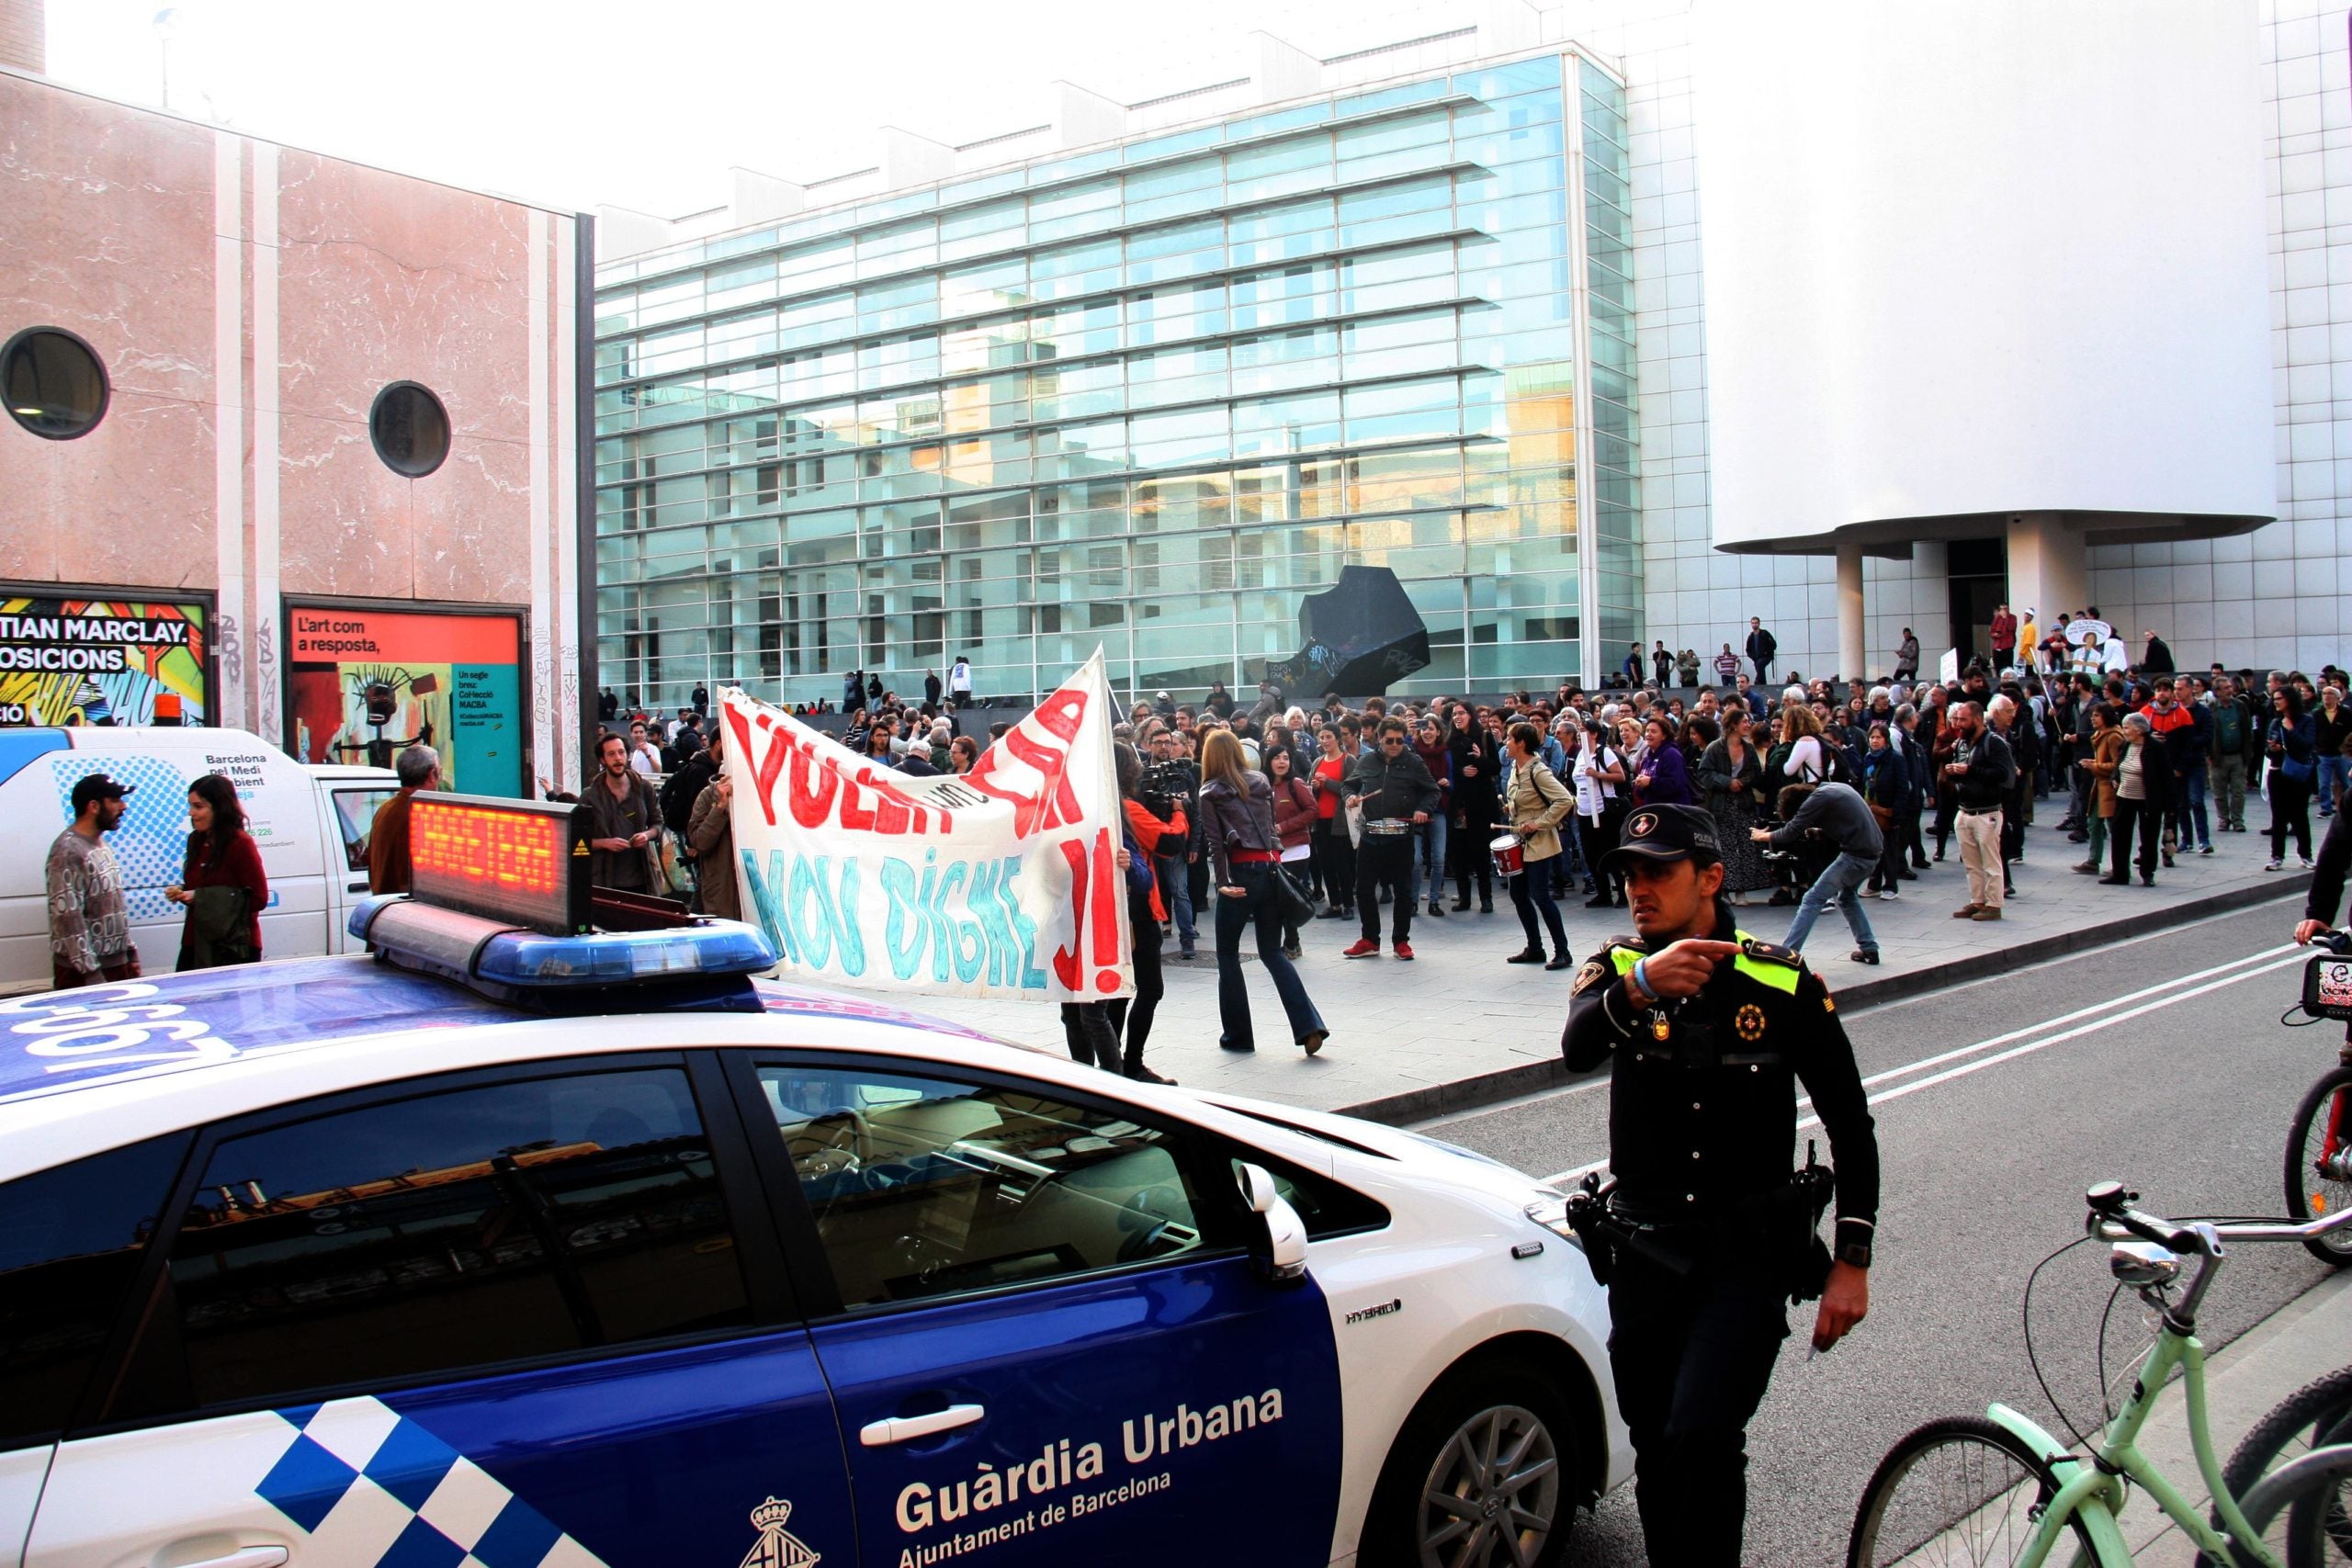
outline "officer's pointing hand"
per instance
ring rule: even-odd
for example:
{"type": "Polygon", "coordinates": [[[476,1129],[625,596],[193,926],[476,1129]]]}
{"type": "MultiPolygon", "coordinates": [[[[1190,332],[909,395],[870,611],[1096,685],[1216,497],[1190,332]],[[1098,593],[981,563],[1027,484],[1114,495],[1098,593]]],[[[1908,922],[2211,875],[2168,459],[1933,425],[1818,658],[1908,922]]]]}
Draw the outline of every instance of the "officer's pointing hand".
{"type": "Polygon", "coordinates": [[[1736,942],[1687,938],[1674,942],[1647,958],[1643,967],[1648,988],[1660,997],[1686,997],[1694,995],[1707,983],[1718,963],[1736,956],[1741,950],[1736,942]]]}

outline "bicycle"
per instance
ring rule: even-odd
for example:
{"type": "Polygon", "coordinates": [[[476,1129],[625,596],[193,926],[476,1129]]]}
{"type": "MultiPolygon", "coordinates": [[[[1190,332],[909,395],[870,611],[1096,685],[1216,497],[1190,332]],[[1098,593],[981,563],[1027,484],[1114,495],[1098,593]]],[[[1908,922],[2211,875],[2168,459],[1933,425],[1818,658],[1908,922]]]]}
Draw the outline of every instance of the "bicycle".
{"type": "MultiPolygon", "coordinates": [[[[2290,1215],[2299,1221],[2321,1217],[2352,1207],[2352,1032],[2340,1049],[2339,1065],[2311,1085],[2291,1117],[2284,1163],[2285,1197],[2290,1215]]],[[[2302,998],[2283,1021],[2297,1028],[2326,1020],[2352,1022],[2352,931],[2328,931],[2312,939],[2330,951],[2314,956],[2305,967],[2302,998]],[[2298,1010],[2306,1016],[2303,1024],[2290,1023],[2298,1010]]],[[[2352,1232],[2336,1232],[2305,1244],[2314,1256],[2335,1267],[2352,1265],[2352,1232]]]]}
{"type": "Polygon", "coordinates": [[[2208,1427],[2204,1347],[2195,1335],[2197,1312],[2226,1257],[2223,1241],[2313,1240],[2352,1225],[2352,1209],[2301,1224],[2259,1222],[2177,1224],[2135,1209],[2138,1195],[2105,1181],[2087,1191],[2086,1235],[2111,1242],[2110,1271],[2162,1315],[2162,1326],[2125,1399],[2087,1456],[2072,1453],[2024,1414],[1995,1403],[1984,1417],[1952,1417],[1926,1424],[1897,1442],[1877,1467],[1858,1506],[1848,1551],[1848,1568],[1883,1568],[1904,1562],[1960,1562],[2035,1568],[2045,1562],[2116,1568],[2133,1561],[2118,1520],[2130,1482],[2143,1490],[2211,1562],[2253,1568],[2316,1568],[2326,1562],[2338,1488],[2352,1478],[2352,1446],[2320,1447],[2270,1473],[2238,1498],[2226,1486],[2208,1427]],[[2220,1527],[2209,1523],[2138,1449],[2137,1440],[2170,1373],[2182,1371],[2191,1443],[2220,1527]],[[2283,1556],[2266,1543],[2262,1531],[2283,1515],[2289,1523],[2283,1556]],[[2171,1295],[2186,1255],[2200,1260],[2177,1302],[2171,1295]]]}

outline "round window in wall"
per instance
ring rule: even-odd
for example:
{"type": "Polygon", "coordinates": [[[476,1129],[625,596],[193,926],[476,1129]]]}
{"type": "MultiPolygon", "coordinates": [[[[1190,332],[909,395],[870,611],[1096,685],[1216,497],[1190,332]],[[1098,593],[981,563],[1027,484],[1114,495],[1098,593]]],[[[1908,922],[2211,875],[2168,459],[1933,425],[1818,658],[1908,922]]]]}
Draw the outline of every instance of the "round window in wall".
{"type": "Polygon", "coordinates": [[[370,412],[370,434],[377,454],[387,466],[401,475],[418,479],[435,472],[447,456],[450,437],[448,419],[442,404],[431,391],[416,383],[402,381],[388,385],[378,394],[370,412]]]}
{"type": "Polygon", "coordinates": [[[72,333],[56,328],[38,327],[17,333],[0,347],[0,384],[9,413],[24,429],[47,439],[66,440],[84,435],[99,423],[107,410],[110,389],[103,367],[90,345],[72,333]]]}

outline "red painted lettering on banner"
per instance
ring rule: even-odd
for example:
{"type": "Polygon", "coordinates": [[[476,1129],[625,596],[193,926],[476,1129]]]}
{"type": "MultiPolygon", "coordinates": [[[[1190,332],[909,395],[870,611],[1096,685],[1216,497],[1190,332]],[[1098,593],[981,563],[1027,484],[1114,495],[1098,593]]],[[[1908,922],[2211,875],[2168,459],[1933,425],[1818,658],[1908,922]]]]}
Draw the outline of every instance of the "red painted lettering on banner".
{"type": "Polygon", "coordinates": [[[1067,840],[1057,846],[1069,868],[1073,929],[1068,947],[1057,947],[1050,958],[1054,973],[1065,989],[1074,992],[1084,991],[1084,964],[1080,956],[1085,934],[1091,865],[1084,845],[1077,840],[1067,840]]]}
{"type": "MultiPolygon", "coordinates": [[[[1080,839],[1065,840],[1057,846],[1070,870],[1071,935],[1069,945],[1056,949],[1051,961],[1057,976],[1067,989],[1082,994],[1087,988],[1090,942],[1092,964],[1114,966],[1120,961],[1117,900],[1121,885],[1115,861],[1116,851],[1108,829],[1097,829],[1091,850],[1080,839]]],[[[1120,981],[1114,967],[1103,967],[1094,974],[1092,989],[1105,996],[1116,993],[1120,981]]]]}
{"type": "Polygon", "coordinates": [[[768,825],[777,823],[776,793],[781,779],[791,818],[802,828],[816,829],[835,821],[842,828],[897,837],[952,829],[953,813],[926,808],[873,768],[858,762],[855,773],[844,770],[838,760],[821,753],[818,738],[774,725],[765,713],[749,719],[731,704],[725,711],[736,745],[753,769],[755,795],[768,825]]]}
{"type": "Polygon", "coordinates": [[[1025,734],[1027,720],[1009,732],[999,745],[984,752],[962,782],[1015,807],[1014,831],[1023,835],[1082,821],[1082,811],[1068,773],[1069,743],[1074,739],[1090,699],[1085,692],[1059,692],[1031,716],[1042,728],[1065,744],[1057,749],[1025,734]],[[1040,776],[1035,791],[1024,791],[995,777],[1005,755],[1030,767],[1040,776]]]}

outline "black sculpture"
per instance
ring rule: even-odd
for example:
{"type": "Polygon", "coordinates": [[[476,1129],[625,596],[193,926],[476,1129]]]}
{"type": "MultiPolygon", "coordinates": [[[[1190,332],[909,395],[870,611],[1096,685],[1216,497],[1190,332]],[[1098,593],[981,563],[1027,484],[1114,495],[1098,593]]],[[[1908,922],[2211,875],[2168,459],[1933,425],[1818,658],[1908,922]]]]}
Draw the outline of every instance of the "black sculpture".
{"type": "Polygon", "coordinates": [[[1395,573],[1387,568],[1351,565],[1343,567],[1334,587],[1305,597],[1300,607],[1300,627],[1306,642],[1295,658],[1268,662],[1265,678],[1290,693],[1319,694],[1335,691],[1352,697],[1384,694],[1389,685],[1428,666],[1431,662],[1427,627],[1395,573]]]}

